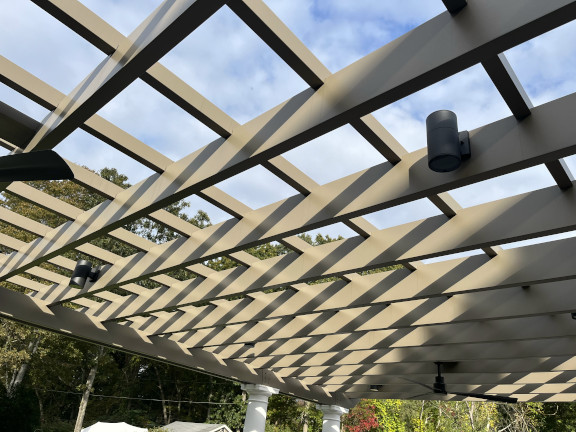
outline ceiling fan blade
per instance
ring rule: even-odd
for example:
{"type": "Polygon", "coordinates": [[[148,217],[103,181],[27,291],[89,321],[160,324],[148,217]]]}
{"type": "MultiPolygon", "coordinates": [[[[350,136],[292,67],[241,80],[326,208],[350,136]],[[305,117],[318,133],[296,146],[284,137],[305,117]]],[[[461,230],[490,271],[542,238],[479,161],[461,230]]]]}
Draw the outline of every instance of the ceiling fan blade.
{"type": "Polygon", "coordinates": [[[428,392],[426,393],[420,394],[406,398],[410,400],[416,399],[420,397],[430,395],[435,393],[433,392],[428,392]]]}
{"type": "Polygon", "coordinates": [[[435,392],[435,390],[433,387],[422,383],[405,377],[399,377],[402,379],[410,382],[421,386],[426,388],[432,391],[433,392],[435,392]]]}
{"type": "Polygon", "coordinates": [[[452,392],[448,393],[461,396],[465,396],[483,399],[498,402],[515,403],[519,400],[516,398],[496,395],[482,394],[470,393],[452,392]]]}
{"type": "Polygon", "coordinates": [[[35,152],[14,154],[6,156],[0,157],[0,182],[24,181],[45,180],[55,180],[70,179],[74,178],[74,174],[66,162],[53,150],[43,150],[35,152]]]}

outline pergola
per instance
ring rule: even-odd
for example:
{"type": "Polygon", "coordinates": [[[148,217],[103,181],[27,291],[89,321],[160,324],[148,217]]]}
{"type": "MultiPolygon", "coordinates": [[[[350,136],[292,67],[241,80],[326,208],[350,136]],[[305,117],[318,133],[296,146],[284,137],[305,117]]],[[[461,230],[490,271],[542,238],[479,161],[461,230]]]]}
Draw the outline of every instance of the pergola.
{"type": "MultiPolygon", "coordinates": [[[[5,58],[0,56],[0,81],[53,112],[41,124],[5,105],[0,112],[1,145],[26,152],[52,149],[80,128],[153,170],[155,174],[125,190],[70,162],[75,182],[106,197],[106,201],[86,212],[21,182],[2,183],[2,189],[70,220],[54,229],[0,207],[0,220],[39,236],[29,244],[1,234],[0,243],[15,252],[0,257],[0,279],[23,287],[28,295],[0,287],[0,313],[5,317],[56,332],[252,385],[264,385],[318,404],[351,407],[359,397],[409,399],[424,392],[414,381],[433,384],[437,362],[444,362],[447,385],[452,391],[512,395],[523,401],[576,401],[576,323],[570,315],[576,308],[573,280],[576,276],[576,239],[568,238],[504,250],[498,245],[576,229],[576,199],[572,176],[562,158],[576,154],[576,94],[533,107],[503,52],[576,18],[576,2],[567,0],[471,0],[459,13],[446,11],[336,73],[332,74],[261,0],[166,0],[127,38],[77,0],[32,0],[36,4],[109,56],[67,96],[5,58]],[[308,84],[309,88],[245,124],[239,124],[158,61],[223,6],[229,8],[308,84]],[[370,113],[476,64],[483,66],[509,108],[511,116],[470,131],[473,158],[451,173],[434,173],[428,168],[426,149],[408,153],[370,113]],[[139,78],[221,137],[175,162],[95,113],[139,78]],[[283,157],[284,153],[348,123],[388,161],[320,186],[283,157]],[[464,209],[447,193],[452,189],[544,164],[558,185],[464,209]],[[254,210],[213,185],[260,165],[297,190],[299,194],[254,210]],[[230,214],[229,220],[200,230],[162,209],[195,193],[230,214]],[[423,198],[430,200],[444,214],[379,230],[362,216],[423,198]],[[107,263],[98,280],[79,289],[69,285],[69,279],[39,266],[46,261],[71,271],[77,264],[61,255],[72,248],[107,263]],[[157,245],[122,227],[145,216],[181,234],[178,239],[157,245]],[[357,236],[313,247],[296,235],[341,221],[356,232],[357,236]],[[141,251],[124,259],[89,243],[106,235],[131,245],[141,251]],[[245,252],[247,248],[273,241],[286,245],[293,253],[261,260],[245,252]],[[227,255],[240,265],[230,270],[213,271],[202,262],[227,255]],[[420,260],[481,248],[485,254],[425,264],[420,260]],[[182,282],[166,274],[182,267],[196,276],[182,282]],[[161,285],[149,290],[136,283],[147,278],[161,285]],[[367,274],[366,270],[398,265],[396,270],[367,274]],[[25,273],[50,281],[50,286],[21,276],[25,273]],[[313,284],[309,282],[336,276],[337,280],[313,284]]],[[[431,395],[420,398],[463,399],[458,396],[431,395]]],[[[458,7],[459,1],[444,0],[447,8],[458,7]]]]}

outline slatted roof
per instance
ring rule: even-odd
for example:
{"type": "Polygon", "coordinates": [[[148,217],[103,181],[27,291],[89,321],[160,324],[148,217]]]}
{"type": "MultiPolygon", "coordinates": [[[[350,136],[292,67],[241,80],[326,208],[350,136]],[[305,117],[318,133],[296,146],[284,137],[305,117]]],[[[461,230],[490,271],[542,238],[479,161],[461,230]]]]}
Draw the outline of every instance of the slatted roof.
{"type": "Polygon", "coordinates": [[[576,311],[574,238],[568,238],[504,250],[498,245],[575,230],[576,201],[572,176],[562,158],[576,154],[576,95],[569,95],[534,108],[503,52],[576,18],[576,2],[565,0],[473,0],[459,13],[444,12],[333,75],[261,0],[166,0],[127,38],[77,0],[33,0],[39,7],[109,56],[70,93],[65,95],[6,58],[0,56],[0,81],[52,112],[40,123],[21,115],[17,120],[2,107],[2,145],[10,150],[20,146],[25,152],[56,148],[79,128],[152,170],[153,175],[125,190],[70,162],[77,183],[104,196],[107,200],[86,212],[22,183],[1,184],[3,189],[65,217],[69,222],[53,229],[1,208],[0,219],[39,236],[29,244],[2,234],[0,244],[15,251],[0,258],[0,279],[28,289],[27,295],[0,287],[0,314],[39,327],[247,383],[262,383],[304,399],[350,407],[362,397],[409,399],[423,392],[412,380],[432,384],[438,361],[447,362],[445,380],[452,391],[513,395],[523,401],[572,401],[576,399],[576,324],[569,312],[576,311]],[[159,62],[174,47],[221,8],[229,8],[310,87],[245,124],[237,122],[159,62]],[[428,170],[426,149],[408,152],[371,113],[478,63],[483,67],[510,109],[509,116],[470,131],[473,158],[454,173],[437,173],[428,170]],[[176,162],[95,113],[138,78],[220,136],[176,162]],[[321,186],[286,159],[282,154],[348,124],[387,161],[321,186]],[[544,164],[557,185],[465,208],[449,195],[450,190],[544,164]],[[254,210],[214,185],[259,165],[295,189],[298,194],[254,210]],[[194,193],[230,214],[226,221],[200,230],[162,209],[194,193]],[[108,263],[98,280],[82,289],[69,287],[69,280],[38,266],[47,261],[72,271],[76,263],[61,255],[72,248],[108,263]],[[431,201],[443,214],[379,230],[362,216],[424,198],[431,201]],[[159,246],[122,228],[145,215],[182,235],[159,246]],[[342,222],[358,234],[329,244],[310,246],[296,234],[342,222]],[[89,243],[104,234],[132,245],[141,252],[123,258],[89,243]],[[278,240],[294,252],[262,261],[244,251],[249,247],[278,240]],[[225,255],[241,264],[231,270],[213,271],[201,263],[225,255]],[[421,260],[476,249],[484,254],[429,263],[421,260]],[[175,269],[185,268],[197,277],[180,282],[166,274],[175,269]],[[135,283],[147,278],[160,284],[149,290],[135,283]],[[45,285],[20,276],[26,272],[54,284],[45,285]],[[400,265],[396,270],[371,274],[364,270],[400,265]],[[307,283],[333,276],[339,280],[314,284],[307,283]],[[129,294],[124,296],[112,292],[119,286],[129,294]],[[82,306],[76,311],[62,304],[82,306]]]}

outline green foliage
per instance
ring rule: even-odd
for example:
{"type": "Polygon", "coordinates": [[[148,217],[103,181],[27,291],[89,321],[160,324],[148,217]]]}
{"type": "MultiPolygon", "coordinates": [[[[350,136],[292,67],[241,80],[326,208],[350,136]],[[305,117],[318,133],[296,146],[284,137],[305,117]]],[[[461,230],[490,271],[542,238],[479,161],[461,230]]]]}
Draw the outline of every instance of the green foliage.
{"type": "Polygon", "coordinates": [[[206,418],[206,423],[223,424],[228,425],[231,430],[242,430],[243,428],[247,404],[243,399],[239,384],[230,382],[221,382],[220,385],[213,386],[212,390],[209,395],[209,401],[220,402],[234,403],[234,405],[210,405],[206,418]]]}
{"type": "Polygon", "coordinates": [[[268,429],[275,431],[297,429],[299,425],[299,407],[297,402],[294,398],[284,395],[278,394],[270,397],[268,406],[267,417],[269,427],[268,429]]]}
{"type": "Polygon", "coordinates": [[[304,233],[297,236],[308,243],[313,246],[316,246],[325,244],[330,243],[334,241],[342,240],[345,238],[340,235],[336,238],[333,238],[329,235],[323,235],[319,233],[313,238],[310,234],[304,233]]]}
{"type": "Polygon", "coordinates": [[[260,245],[247,249],[246,252],[262,260],[279,256],[284,255],[290,252],[285,246],[279,243],[265,243],[267,244],[260,245]]]}
{"type": "MultiPolygon", "coordinates": [[[[44,430],[72,430],[81,393],[84,389],[89,368],[94,356],[95,346],[0,319],[0,375],[5,393],[18,372],[26,364],[30,365],[21,388],[28,390],[26,402],[32,401],[33,408],[28,411],[42,414],[21,417],[32,425],[41,423],[44,430]],[[32,353],[31,345],[41,335],[42,341],[32,353]]],[[[203,422],[206,418],[205,406],[185,402],[203,401],[210,396],[206,386],[194,386],[195,382],[208,380],[204,375],[163,365],[158,365],[159,374],[153,374],[153,362],[125,354],[109,351],[101,358],[93,393],[123,397],[129,399],[109,399],[91,396],[85,424],[90,424],[96,421],[126,421],[143,426],[154,426],[163,422],[163,406],[171,416],[185,420],[203,422]],[[185,401],[175,406],[140,399],[158,399],[158,389],[161,384],[165,392],[165,399],[185,401]]],[[[28,185],[82,210],[89,210],[106,199],[70,181],[38,181],[28,185]]],[[[0,205],[49,227],[56,227],[67,221],[63,216],[39,207],[12,194],[4,193],[0,205]]],[[[160,243],[176,239],[180,235],[151,220],[141,219],[123,227],[156,243],[160,243]]],[[[189,204],[181,201],[168,206],[166,210],[199,228],[211,225],[207,213],[200,211],[192,218],[183,212],[189,204]]],[[[107,236],[101,236],[90,243],[121,256],[129,256],[136,252],[135,248],[107,236]]],[[[129,187],[128,178],[114,169],[102,169],[99,175],[124,189],[129,187]]],[[[36,236],[19,228],[0,223],[0,232],[26,242],[33,240],[36,236]]],[[[1,396],[0,405],[16,412],[18,404],[23,400],[20,392],[10,396],[1,396]]],[[[88,259],[97,265],[102,262],[72,250],[64,255],[73,260],[88,259]]],[[[71,271],[49,264],[42,264],[44,268],[68,276],[71,271]]],[[[176,270],[172,275],[180,280],[192,277],[186,270],[176,270]]],[[[3,283],[4,287],[23,291],[14,284],[3,283]]],[[[23,275],[39,282],[44,281],[29,275],[23,275]]],[[[10,430],[27,430],[27,427],[15,427],[10,430]]],[[[142,286],[152,285],[146,280],[141,282],[142,286]]]]}
{"type": "Polygon", "coordinates": [[[343,420],[344,429],[349,432],[485,432],[508,431],[512,432],[569,431],[576,431],[576,404],[536,403],[500,404],[488,402],[413,401],[387,400],[362,400],[343,420]]]}
{"type": "Polygon", "coordinates": [[[382,431],[391,432],[405,432],[406,428],[402,416],[403,401],[397,400],[371,400],[372,404],[374,405],[378,422],[378,429],[382,431]]]}
{"type": "Polygon", "coordinates": [[[538,412],[541,417],[540,423],[543,427],[539,430],[553,431],[554,430],[570,432],[576,432],[576,404],[572,403],[538,403],[542,408],[538,412]]]}
{"type": "Polygon", "coordinates": [[[381,273],[403,268],[403,266],[401,265],[395,265],[391,266],[387,266],[368,270],[365,270],[358,272],[359,275],[364,276],[372,274],[381,273]]]}
{"type": "Polygon", "coordinates": [[[299,400],[290,396],[278,394],[270,397],[268,406],[266,428],[266,432],[284,432],[299,431],[303,430],[304,424],[307,424],[309,432],[320,432],[322,429],[322,413],[310,402],[299,400]]]}
{"type": "Polygon", "coordinates": [[[30,360],[31,354],[27,348],[36,336],[36,332],[30,328],[22,326],[18,326],[3,319],[0,323],[0,341],[2,348],[0,351],[0,374],[5,391],[7,392],[15,372],[17,371],[21,364],[30,360]]]}

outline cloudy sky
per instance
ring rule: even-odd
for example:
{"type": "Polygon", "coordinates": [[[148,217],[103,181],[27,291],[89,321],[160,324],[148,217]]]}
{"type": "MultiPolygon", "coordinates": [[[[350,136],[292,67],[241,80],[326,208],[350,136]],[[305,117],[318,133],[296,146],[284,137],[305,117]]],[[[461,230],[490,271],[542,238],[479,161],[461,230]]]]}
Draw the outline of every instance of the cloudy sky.
{"type": "MultiPolygon", "coordinates": [[[[240,123],[244,123],[306,88],[306,84],[227,8],[224,7],[162,59],[162,63],[240,123]]],[[[445,10],[441,0],[265,0],[268,5],[333,73],[445,10]]],[[[0,54],[64,93],[68,93],[106,56],[28,0],[0,0],[0,54]]],[[[425,146],[424,120],[429,113],[439,109],[450,109],[457,112],[460,130],[473,129],[511,114],[481,66],[475,66],[376,112],[375,116],[410,152],[425,146]]],[[[215,139],[215,134],[147,85],[138,79],[98,113],[175,161],[215,139]]],[[[535,106],[576,91],[576,23],[571,23],[510,50],[506,54],[535,106]]],[[[383,162],[384,158],[369,145],[348,125],[285,154],[288,160],[321,184],[383,162]]],[[[84,132],[78,130],[55,149],[68,159],[91,168],[116,167],[134,183],[148,177],[152,172],[84,132]]],[[[452,191],[457,201],[465,207],[551,185],[554,181],[544,167],[537,167],[452,191]]],[[[255,209],[295,194],[293,189],[262,168],[255,168],[217,185],[255,209]]],[[[124,34],[128,34],[160,4],[161,0],[82,0],[86,5],[124,34]]],[[[438,210],[426,199],[365,216],[380,228],[439,214],[438,210]]],[[[0,99],[40,121],[47,114],[46,110],[0,83],[0,99]]],[[[193,212],[199,208],[206,210],[215,222],[227,219],[227,215],[197,197],[191,197],[193,212]]],[[[318,231],[331,234],[354,235],[345,226],[339,224],[318,231]]],[[[576,173],[576,158],[570,157],[566,162],[576,173]]]]}

